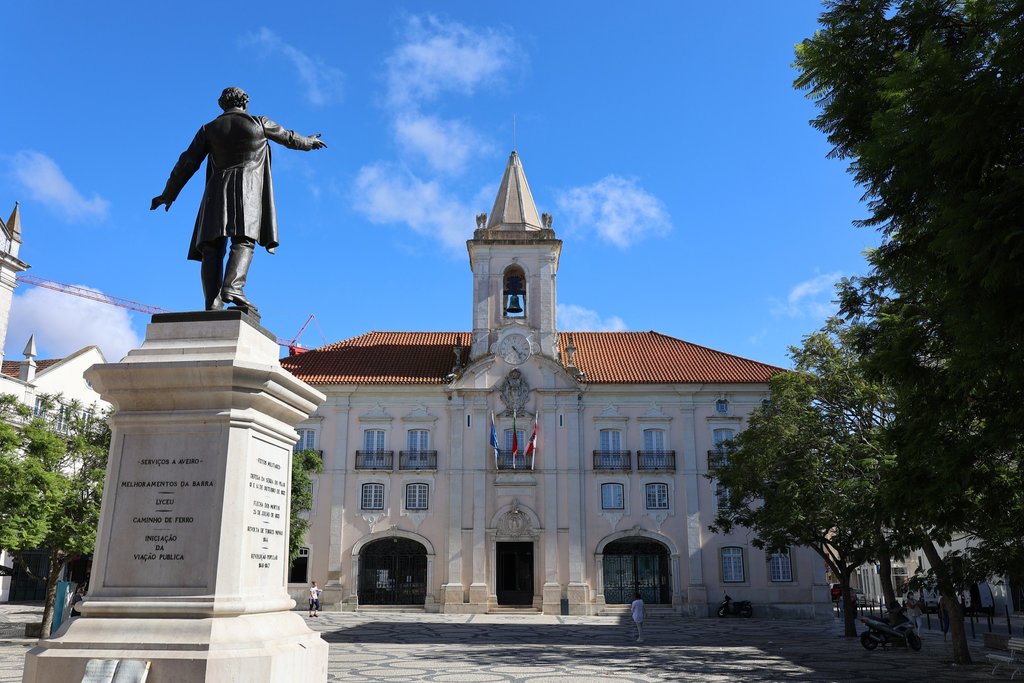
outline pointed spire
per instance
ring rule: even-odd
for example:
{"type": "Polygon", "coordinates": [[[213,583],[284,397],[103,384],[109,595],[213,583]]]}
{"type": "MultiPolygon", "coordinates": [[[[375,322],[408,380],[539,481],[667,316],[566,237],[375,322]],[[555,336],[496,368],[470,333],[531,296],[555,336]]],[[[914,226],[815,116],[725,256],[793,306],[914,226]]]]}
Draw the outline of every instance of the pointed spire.
{"type": "Polygon", "coordinates": [[[21,230],[20,217],[19,202],[15,201],[15,206],[6,225],[12,240],[15,240],[21,243],[21,230]]]}
{"type": "Polygon", "coordinates": [[[38,355],[37,350],[34,334],[32,334],[29,339],[24,349],[23,354],[26,358],[33,358],[38,355]]]}
{"type": "Polygon", "coordinates": [[[542,229],[542,223],[535,204],[520,160],[516,151],[513,151],[509,158],[494,205],[491,211],[487,228],[505,230],[538,231],[542,229]]]}
{"type": "Polygon", "coordinates": [[[33,333],[30,337],[23,352],[25,358],[20,362],[19,369],[19,379],[24,382],[32,382],[35,377],[37,365],[34,358],[37,354],[35,339],[33,333]]]}

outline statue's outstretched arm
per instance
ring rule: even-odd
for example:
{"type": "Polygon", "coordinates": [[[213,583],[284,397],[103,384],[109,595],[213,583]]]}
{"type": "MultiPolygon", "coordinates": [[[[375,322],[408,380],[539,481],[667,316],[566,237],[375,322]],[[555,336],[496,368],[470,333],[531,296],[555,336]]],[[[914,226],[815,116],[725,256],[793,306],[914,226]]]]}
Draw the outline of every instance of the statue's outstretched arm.
{"type": "Polygon", "coordinates": [[[262,116],[257,119],[262,123],[267,138],[289,148],[304,151],[309,151],[327,147],[326,143],[320,139],[320,133],[309,136],[304,136],[293,131],[285,129],[274,121],[262,116]]]}

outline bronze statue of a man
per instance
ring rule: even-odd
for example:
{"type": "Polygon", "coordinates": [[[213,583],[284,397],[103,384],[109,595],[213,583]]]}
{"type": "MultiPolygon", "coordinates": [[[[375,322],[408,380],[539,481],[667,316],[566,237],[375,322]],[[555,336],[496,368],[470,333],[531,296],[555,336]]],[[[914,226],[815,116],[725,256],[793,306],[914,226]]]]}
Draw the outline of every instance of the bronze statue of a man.
{"type": "Polygon", "coordinates": [[[180,157],[173,169],[162,193],[152,199],[151,210],[163,204],[168,211],[184,186],[208,156],[206,183],[188,253],[188,259],[201,261],[201,273],[206,310],[219,310],[229,303],[246,312],[256,313],[256,306],[245,297],[243,291],[256,243],[273,253],[279,242],[271,174],[271,156],[268,139],[290,148],[305,151],[327,147],[318,134],[307,137],[286,129],[265,117],[247,113],[248,95],[237,86],[224,89],[218,101],[224,113],[201,127],[189,147],[180,157]],[[231,245],[226,267],[224,261],[229,237],[231,245]]]}

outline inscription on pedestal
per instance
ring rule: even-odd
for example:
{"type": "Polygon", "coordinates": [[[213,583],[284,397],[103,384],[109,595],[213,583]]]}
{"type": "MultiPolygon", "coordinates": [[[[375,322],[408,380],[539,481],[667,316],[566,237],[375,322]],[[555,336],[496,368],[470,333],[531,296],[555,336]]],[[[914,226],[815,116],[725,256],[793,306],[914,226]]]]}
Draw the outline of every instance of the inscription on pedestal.
{"type": "Polygon", "coordinates": [[[108,549],[108,567],[105,585],[131,587],[206,587],[208,580],[207,569],[211,543],[213,501],[222,497],[222,484],[215,476],[216,469],[196,453],[207,453],[210,436],[187,434],[125,435],[122,453],[147,454],[143,457],[125,455],[120,462],[115,492],[104,492],[116,496],[111,532],[113,537],[108,549]]]}
{"type": "Polygon", "coordinates": [[[246,520],[245,556],[254,572],[251,576],[256,585],[278,586],[286,567],[288,505],[287,487],[291,464],[291,451],[259,440],[254,440],[253,445],[254,458],[250,460],[247,489],[245,500],[246,520]]]}

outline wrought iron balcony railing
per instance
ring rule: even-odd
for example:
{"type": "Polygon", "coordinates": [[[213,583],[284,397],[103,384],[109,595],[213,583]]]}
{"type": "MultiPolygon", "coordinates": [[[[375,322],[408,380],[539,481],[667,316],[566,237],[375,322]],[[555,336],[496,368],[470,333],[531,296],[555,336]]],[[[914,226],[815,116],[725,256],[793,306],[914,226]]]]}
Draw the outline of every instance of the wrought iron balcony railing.
{"type": "Polygon", "coordinates": [[[383,470],[390,471],[393,469],[394,451],[366,451],[356,450],[355,470],[383,470]]]}
{"type": "Polygon", "coordinates": [[[675,451],[637,451],[637,470],[642,471],[676,471],[676,464],[675,451]]]}
{"type": "Polygon", "coordinates": [[[632,469],[631,464],[631,451],[609,451],[595,450],[593,453],[593,466],[594,470],[609,471],[629,471],[632,469]]]}
{"type": "Polygon", "coordinates": [[[708,470],[716,470],[728,463],[728,451],[720,449],[708,451],[708,470]]]}
{"type": "Polygon", "coordinates": [[[534,463],[534,454],[524,455],[520,452],[517,456],[513,457],[512,450],[499,450],[497,458],[497,470],[529,470],[533,469],[534,463]]]}
{"type": "Polygon", "coordinates": [[[400,451],[399,458],[399,470],[437,470],[437,451],[400,451]]]}

